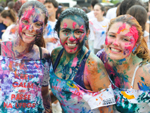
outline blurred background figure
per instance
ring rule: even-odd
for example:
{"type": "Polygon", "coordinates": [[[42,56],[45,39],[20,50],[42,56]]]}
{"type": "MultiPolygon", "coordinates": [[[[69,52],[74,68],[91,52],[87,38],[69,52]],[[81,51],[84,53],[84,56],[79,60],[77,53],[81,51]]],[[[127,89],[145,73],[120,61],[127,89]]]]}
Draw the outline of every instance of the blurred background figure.
{"type": "Polygon", "coordinates": [[[120,3],[119,1],[116,5],[115,3],[115,7],[108,9],[108,10],[106,14],[106,18],[110,20],[116,17],[116,14],[117,8],[120,3]]]}
{"type": "Polygon", "coordinates": [[[89,13],[89,9],[86,7],[82,7],[82,10],[86,12],[84,13],[89,13]]]}
{"type": "Polygon", "coordinates": [[[58,19],[63,10],[64,10],[63,5],[59,5],[57,10],[56,13],[56,19],[58,19]]]}
{"type": "Polygon", "coordinates": [[[44,4],[46,7],[48,11],[49,15],[48,23],[46,29],[44,36],[46,44],[46,47],[51,54],[51,52],[52,50],[60,45],[59,39],[56,32],[54,30],[55,25],[57,21],[56,16],[56,12],[58,8],[58,2],[54,0],[45,0],[44,4]]]}
{"type": "Polygon", "coordinates": [[[109,23],[109,19],[108,19],[104,17],[103,16],[105,12],[105,10],[104,6],[99,3],[95,5],[94,8],[94,16],[96,17],[90,20],[89,21],[90,33],[89,38],[90,36],[89,43],[90,50],[96,54],[97,52],[103,48],[105,42],[106,32],[107,27],[109,23]]]}
{"type": "Polygon", "coordinates": [[[10,1],[9,3],[8,1],[8,10],[11,9],[13,9],[15,4],[15,2],[14,1],[10,1]]]}
{"type": "Polygon", "coordinates": [[[7,27],[7,28],[3,34],[2,37],[2,41],[7,41],[12,40],[15,34],[15,31],[10,30],[16,26],[16,24],[15,26],[17,19],[16,15],[14,11],[15,10],[9,9],[11,10],[3,10],[1,13],[2,18],[3,22],[7,27]]]}
{"type": "Polygon", "coordinates": [[[3,31],[7,28],[3,23],[2,16],[1,18],[1,13],[4,9],[1,5],[0,7],[0,41],[2,41],[2,37],[3,31]]]}
{"type": "Polygon", "coordinates": [[[12,1],[13,2],[15,2],[15,0],[6,0],[5,5],[6,5],[4,9],[7,10],[9,9],[8,4],[8,3],[12,1]]]}
{"type": "Polygon", "coordinates": [[[99,3],[99,1],[97,0],[92,0],[91,3],[91,10],[88,14],[87,12],[87,15],[90,21],[92,18],[95,18],[94,13],[94,8],[95,4],[99,3]]]}

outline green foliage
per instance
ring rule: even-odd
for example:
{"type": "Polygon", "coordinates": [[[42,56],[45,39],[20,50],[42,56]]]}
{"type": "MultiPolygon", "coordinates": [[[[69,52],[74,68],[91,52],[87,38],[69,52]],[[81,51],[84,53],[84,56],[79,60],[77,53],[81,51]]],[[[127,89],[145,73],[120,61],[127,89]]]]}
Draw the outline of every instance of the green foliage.
{"type": "Polygon", "coordinates": [[[110,0],[111,3],[115,4],[119,2],[121,2],[121,0],[110,0]]]}

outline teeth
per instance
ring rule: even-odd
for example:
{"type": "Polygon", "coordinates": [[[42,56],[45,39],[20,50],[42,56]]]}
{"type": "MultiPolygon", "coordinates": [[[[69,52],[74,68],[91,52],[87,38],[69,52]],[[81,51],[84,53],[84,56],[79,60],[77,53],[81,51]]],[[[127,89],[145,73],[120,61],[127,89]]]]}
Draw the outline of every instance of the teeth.
{"type": "Polygon", "coordinates": [[[26,36],[32,37],[33,35],[26,34],[26,36]]]}
{"type": "Polygon", "coordinates": [[[68,46],[69,46],[73,47],[77,45],[75,44],[68,44],[68,46]]]}
{"type": "Polygon", "coordinates": [[[120,52],[121,51],[111,48],[112,51],[116,52],[120,52]]]}

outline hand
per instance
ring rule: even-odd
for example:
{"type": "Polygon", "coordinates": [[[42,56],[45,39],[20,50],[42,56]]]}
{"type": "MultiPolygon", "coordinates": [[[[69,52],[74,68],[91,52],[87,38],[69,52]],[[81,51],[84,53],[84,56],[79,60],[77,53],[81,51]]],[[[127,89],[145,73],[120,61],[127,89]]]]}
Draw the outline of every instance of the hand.
{"type": "Polygon", "coordinates": [[[54,38],[56,37],[52,37],[48,39],[50,40],[49,41],[55,44],[56,43],[58,39],[54,38]]]}
{"type": "Polygon", "coordinates": [[[4,30],[1,31],[4,32],[5,32],[5,28],[4,30]]]}

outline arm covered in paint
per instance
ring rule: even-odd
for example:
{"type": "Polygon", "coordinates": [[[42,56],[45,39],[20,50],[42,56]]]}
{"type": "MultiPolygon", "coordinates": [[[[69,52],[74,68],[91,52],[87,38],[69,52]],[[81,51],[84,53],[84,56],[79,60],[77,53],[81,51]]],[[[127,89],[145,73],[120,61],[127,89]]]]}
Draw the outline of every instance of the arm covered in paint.
{"type": "MultiPolygon", "coordinates": [[[[85,66],[85,70],[84,72],[87,77],[87,79],[89,83],[92,90],[92,91],[97,92],[98,92],[100,93],[91,100],[94,100],[95,98],[95,103],[97,103],[98,101],[99,111],[102,113],[112,113],[113,111],[113,106],[111,105],[115,104],[114,94],[112,89],[111,86],[110,79],[109,81],[108,75],[101,60],[96,56],[92,53],[91,53],[87,61],[85,66]]],[[[94,106],[95,105],[93,101],[94,106]]]]}
{"type": "Polygon", "coordinates": [[[45,58],[45,61],[43,61],[44,71],[44,75],[42,85],[42,89],[41,89],[43,100],[43,104],[45,109],[45,113],[52,113],[51,100],[49,89],[48,84],[49,86],[49,71],[51,62],[50,58],[50,54],[49,54],[48,50],[47,50],[44,48],[42,48],[42,57],[45,58]]]}

